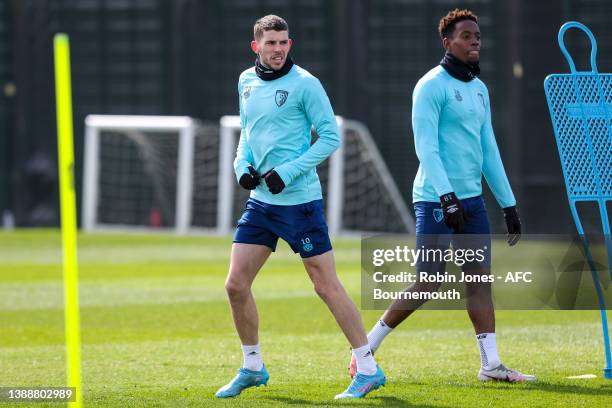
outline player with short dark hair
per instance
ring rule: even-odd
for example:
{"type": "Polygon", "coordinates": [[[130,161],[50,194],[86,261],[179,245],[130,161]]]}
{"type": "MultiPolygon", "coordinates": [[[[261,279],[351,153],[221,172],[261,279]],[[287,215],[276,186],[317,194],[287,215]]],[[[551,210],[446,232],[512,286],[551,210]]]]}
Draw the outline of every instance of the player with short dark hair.
{"type": "MultiPolygon", "coordinates": [[[[503,209],[508,232],[508,243],[511,247],[520,239],[521,225],[516,206],[516,202],[502,163],[492,127],[489,94],[485,84],[477,77],[480,73],[479,62],[481,40],[477,17],[471,11],[455,9],[442,18],[438,28],[446,53],[439,66],[432,69],[419,80],[413,92],[412,122],[416,151],[420,164],[413,186],[413,199],[416,217],[417,248],[425,247],[446,248],[452,243],[455,249],[470,248],[490,249],[491,243],[489,224],[482,194],[482,176],[484,175],[498,203],[503,209]]],[[[535,377],[505,367],[498,356],[495,329],[495,317],[490,283],[466,283],[466,307],[476,333],[476,340],[481,354],[481,366],[477,377],[483,381],[496,380],[512,382],[534,381],[535,377]]],[[[372,350],[376,351],[385,336],[423,304],[425,300],[410,301],[398,300],[390,306],[367,336],[372,350]]],[[[488,252],[483,262],[466,263],[462,266],[464,273],[490,275],[490,261],[488,252]]],[[[417,262],[417,272],[442,273],[445,266],[443,260],[432,262],[417,262]]],[[[417,292],[430,292],[439,290],[440,283],[418,282],[406,290],[417,292]]],[[[348,368],[354,373],[354,358],[348,368]]]]}
{"type": "Polygon", "coordinates": [[[217,391],[216,396],[222,398],[238,396],[245,388],[266,384],[269,376],[261,355],[258,334],[258,315],[251,289],[252,282],[276,246],[279,237],[286,241],[295,253],[299,252],[316,292],[326,303],[351,345],[356,356],[356,375],[347,389],[335,398],[360,398],[385,384],[385,376],[374,360],[359,313],[337,277],[333,253],[323,210],[321,186],[315,166],[330,156],[340,143],[340,136],[330,102],[320,82],[306,70],[294,64],[289,54],[292,44],[286,22],[278,16],[270,15],[257,20],[254,27],[254,39],[251,43],[252,51],[257,54],[255,66],[244,71],[240,76],[238,85],[241,125],[241,133],[234,166],[239,185],[251,192],[233,239],[230,268],[225,286],[228,294],[234,322],[241,341],[244,359],[236,377],[217,391]],[[313,126],[320,138],[311,146],[311,130],[313,126]]]}
{"type": "Polygon", "coordinates": [[[260,41],[264,35],[265,31],[275,31],[280,32],[285,31],[289,32],[289,28],[287,22],[282,18],[278,16],[274,15],[266,15],[255,22],[253,29],[254,41],[260,41]]]}

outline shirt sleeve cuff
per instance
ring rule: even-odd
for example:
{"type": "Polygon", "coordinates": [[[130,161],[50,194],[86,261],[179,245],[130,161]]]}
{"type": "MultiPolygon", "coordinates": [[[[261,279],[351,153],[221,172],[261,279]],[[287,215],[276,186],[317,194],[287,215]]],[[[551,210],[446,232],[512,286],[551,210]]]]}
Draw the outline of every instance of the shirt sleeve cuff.
{"type": "Polygon", "coordinates": [[[239,182],[243,174],[245,174],[249,173],[248,167],[251,165],[247,163],[248,164],[241,164],[236,167],[235,171],[235,175],[238,182],[239,182]]]}
{"type": "Polygon", "coordinates": [[[276,172],[280,177],[285,185],[286,186],[287,186],[291,183],[292,179],[287,169],[287,166],[284,164],[274,169],[276,172]]]}

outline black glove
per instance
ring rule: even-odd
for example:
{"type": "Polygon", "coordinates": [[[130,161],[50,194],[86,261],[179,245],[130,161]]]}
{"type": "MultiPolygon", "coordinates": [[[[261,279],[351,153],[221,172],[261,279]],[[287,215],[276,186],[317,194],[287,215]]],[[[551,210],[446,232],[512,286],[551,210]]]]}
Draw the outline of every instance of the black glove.
{"type": "Polygon", "coordinates": [[[521,223],[518,212],[516,206],[512,206],[503,209],[506,224],[508,233],[507,237],[507,241],[510,247],[514,245],[519,241],[521,234],[521,223]]]}
{"type": "Polygon", "coordinates": [[[462,204],[453,191],[440,197],[441,205],[445,223],[448,227],[459,233],[463,230],[465,222],[465,216],[462,204]]]}
{"type": "Polygon", "coordinates": [[[244,189],[251,190],[255,189],[260,183],[260,179],[261,177],[253,167],[249,165],[248,169],[249,173],[244,173],[239,180],[239,183],[244,189]]]}
{"type": "Polygon", "coordinates": [[[270,192],[273,194],[278,194],[286,187],[282,179],[274,169],[272,169],[262,175],[270,192]]]}

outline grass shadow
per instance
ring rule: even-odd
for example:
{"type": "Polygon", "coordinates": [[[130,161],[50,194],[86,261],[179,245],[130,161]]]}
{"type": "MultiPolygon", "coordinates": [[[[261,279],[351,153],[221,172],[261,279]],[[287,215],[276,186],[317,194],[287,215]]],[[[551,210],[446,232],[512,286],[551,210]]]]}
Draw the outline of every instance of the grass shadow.
{"type": "Polygon", "coordinates": [[[264,398],[280,403],[288,405],[309,406],[342,406],[347,405],[363,407],[385,407],[430,408],[435,408],[436,406],[424,404],[414,404],[396,397],[384,396],[374,396],[363,399],[347,399],[343,400],[315,401],[307,400],[299,398],[295,398],[276,396],[267,396],[264,398]]]}
{"type": "MultiPolygon", "coordinates": [[[[531,383],[512,384],[501,382],[482,383],[452,384],[446,384],[458,388],[467,388],[477,390],[490,390],[498,392],[513,391],[521,390],[526,392],[537,391],[542,391],[554,393],[561,393],[585,395],[612,395],[612,381],[608,384],[600,384],[589,387],[585,386],[570,384],[549,383],[549,382],[538,381],[531,383]]],[[[409,383],[412,385],[419,385],[426,386],[426,383],[409,383]]]]}

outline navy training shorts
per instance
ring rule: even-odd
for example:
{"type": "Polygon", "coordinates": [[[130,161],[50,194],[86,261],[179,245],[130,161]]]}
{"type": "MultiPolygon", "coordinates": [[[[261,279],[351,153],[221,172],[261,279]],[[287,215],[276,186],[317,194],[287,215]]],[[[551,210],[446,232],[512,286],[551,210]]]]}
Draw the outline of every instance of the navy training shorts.
{"type": "Polygon", "coordinates": [[[233,239],[233,243],[241,243],[265,245],[275,251],[279,237],[286,241],[294,252],[299,253],[302,258],[306,258],[322,254],[332,249],[324,214],[322,200],[315,200],[307,203],[295,205],[274,205],[250,198],[246,202],[245,210],[238,223],[233,239]]]}
{"type": "MultiPolygon", "coordinates": [[[[490,257],[491,245],[490,227],[483,197],[479,196],[461,200],[466,218],[464,229],[459,235],[445,225],[440,202],[418,202],[414,204],[416,223],[417,248],[433,248],[446,250],[452,242],[454,250],[469,250],[473,251],[480,250],[484,253],[484,259],[479,262],[468,262],[461,266],[464,271],[484,268],[489,269],[491,265],[490,257]]],[[[445,263],[417,262],[417,270],[433,273],[441,273],[445,268],[445,263]]]]}

